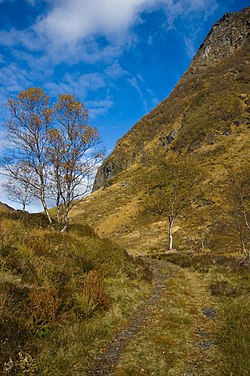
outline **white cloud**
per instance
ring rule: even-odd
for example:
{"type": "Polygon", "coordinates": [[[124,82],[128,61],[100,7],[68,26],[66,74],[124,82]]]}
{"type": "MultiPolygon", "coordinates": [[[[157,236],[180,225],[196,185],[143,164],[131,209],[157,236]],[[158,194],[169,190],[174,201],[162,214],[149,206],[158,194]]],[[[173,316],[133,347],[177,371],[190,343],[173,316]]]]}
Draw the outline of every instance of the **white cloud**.
{"type": "Polygon", "coordinates": [[[117,79],[129,73],[123,69],[120,64],[117,61],[107,67],[105,71],[106,75],[114,79],[117,79]]]}
{"type": "Polygon", "coordinates": [[[54,6],[50,12],[39,19],[34,28],[39,35],[45,35],[47,39],[58,45],[68,43],[75,43],[90,36],[105,36],[108,40],[113,39],[115,35],[119,37],[125,32],[134,24],[140,21],[140,14],[144,11],[149,11],[160,7],[166,10],[167,15],[172,22],[174,18],[181,16],[186,16],[195,12],[204,12],[206,16],[214,11],[216,4],[216,0],[128,0],[124,1],[116,0],[62,0],[54,2],[54,6]]]}
{"type": "Polygon", "coordinates": [[[129,84],[136,90],[140,97],[143,104],[144,110],[146,113],[148,110],[148,103],[140,86],[136,77],[132,77],[134,78],[128,79],[129,84]]]}
{"type": "Polygon", "coordinates": [[[30,86],[30,78],[28,72],[20,68],[17,64],[13,63],[9,64],[0,68],[0,80],[1,84],[0,93],[0,98],[5,96],[7,90],[8,93],[11,94],[18,92],[24,89],[29,86],[30,86]]]}
{"type": "Polygon", "coordinates": [[[29,28],[29,29],[22,30],[10,29],[9,31],[1,30],[0,31],[0,45],[3,45],[8,47],[17,46],[24,46],[26,49],[34,51],[37,50],[37,51],[44,48],[44,45],[37,34],[31,29],[33,28],[29,28]]]}
{"type": "Polygon", "coordinates": [[[173,27],[175,19],[179,17],[181,18],[185,18],[189,17],[196,18],[197,16],[201,16],[205,19],[214,12],[218,5],[216,0],[176,0],[178,1],[172,0],[162,0],[161,3],[165,4],[165,8],[167,15],[167,23],[169,27],[173,27]]]}
{"type": "Polygon", "coordinates": [[[55,2],[56,5],[49,14],[39,20],[35,26],[35,30],[40,34],[46,35],[47,38],[58,44],[65,43],[74,43],[91,35],[102,35],[109,39],[111,35],[119,35],[130,27],[131,24],[135,23],[138,19],[140,12],[157,3],[155,0],[128,0],[124,1],[112,0],[83,0],[64,0],[59,2],[55,2]]]}
{"type": "MultiPolygon", "coordinates": [[[[146,11],[150,11],[161,8],[166,14],[166,23],[169,28],[174,27],[174,22],[176,18],[183,17],[194,17],[198,14],[206,17],[214,11],[217,5],[216,0],[100,0],[47,0],[49,6],[46,13],[40,15],[40,17],[27,30],[18,30],[0,31],[0,43],[7,46],[22,45],[29,50],[39,50],[43,51],[56,63],[63,61],[76,61],[95,62],[99,60],[107,60],[118,56],[122,53],[125,46],[130,46],[136,43],[136,37],[132,31],[132,27],[136,24],[141,22],[141,14],[146,11]],[[98,43],[98,38],[104,40],[105,48],[102,43],[98,43]]],[[[35,5],[36,0],[25,0],[35,5]]]]}
{"type": "Polygon", "coordinates": [[[144,109],[145,112],[148,112],[151,107],[156,105],[160,102],[159,101],[156,97],[154,92],[150,88],[144,78],[139,74],[137,74],[136,77],[133,77],[127,80],[132,87],[136,90],[139,95],[141,99],[144,109]]]}
{"type": "MultiPolygon", "coordinates": [[[[28,87],[33,86],[35,82],[40,83],[48,90],[50,95],[56,96],[64,91],[77,95],[82,99],[86,99],[88,92],[110,87],[112,82],[124,76],[136,90],[141,98],[146,111],[148,107],[147,103],[157,103],[157,99],[144,84],[139,77],[135,78],[131,77],[128,72],[121,67],[117,60],[124,50],[136,45],[138,38],[133,29],[134,25],[142,22],[142,13],[160,8],[165,11],[167,28],[173,27],[176,19],[188,17],[206,17],[213,12],[216,6],[216,0],[90,0],[42,0],[49,3],[46,12],[40,15],[29,28],[22,30],[13,29],[0,31],[0,44],[9,47],[9,51],[17,62],[0,67],[0,103],[6,98],[28,87]],[[72,65],[81,62],[94,64],[100,61],[104,64],[103,73],[92,73],[88,75],[66,74],[60,83],[54,83],[53,76],[55,66],[63,62],[72,65]]],[[[192,56],[195,44],[195,30],[190,30],[185,35],[185,42],[188,55],[192,56]]],[[[41,0],[24,0],[33,6],[41,0]]],[[[153,43],[153,38],[157,36],[152,33],[152,38],[148,38],[148,43],[153,43]]],[[[0,54],[0,62],[4,61],[0,54]]]]}
{"type": "Polygon", "coordinates": [[[190,58],[194,58],[193,57],[196,51],[196,49],[194,45],[194,43],[192,39],[186,36],[184,36],[184,40],[187,54],[190,58]]]}
{"type": "MultiPolygon", "coordinates": [[[[0,129],[0,153],[1,155],[3,151],[5,146],[6,146],[6,135],[4,130],[2,129],[0,129]]],[[[0,124],[1,126],[1,122],[0,124]]]]}
{"type": "Polygon", "coordinates": [[[98,116],[103,115],[107,113],[112,106],[113,108],[114,102],[110,99],[103,99],[105,100],[100,100],[94,101],[92,100],[86,101],[85,106],[89,109],[89,113],[90,119],[94,119],[98,116]]]}
{"type": "Polygon", "coordinates": [[[67,73],[64,77],[63,81],[59,84],[52,82],[45,84],[45,86],[49,91],[50,95],[54,96],[58,96],[59,94],[66,93],[70,93],[77,96],[77,97],[84,98],[86,97],[88,92],[97,90],[102,88],[106,86],[105,77],[102,73],[93,73],[80,75],[74,74],[69,74],[67,73]]]}
{"type": "Polygon", "coordinates": [[[1,174],[4,174],[4,170],[0,167],[0,201],[4,203],[7,203],[8,201],[7,195],[3,186],[4,182],[5,184],[8,178],[5,176],[1,174]]]}

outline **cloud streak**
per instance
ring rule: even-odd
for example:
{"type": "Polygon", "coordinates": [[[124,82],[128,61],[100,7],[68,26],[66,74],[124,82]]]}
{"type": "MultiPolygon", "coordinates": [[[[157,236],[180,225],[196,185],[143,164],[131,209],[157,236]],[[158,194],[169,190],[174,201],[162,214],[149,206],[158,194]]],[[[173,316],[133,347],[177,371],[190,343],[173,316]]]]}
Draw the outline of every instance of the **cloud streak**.
{"type": "Polygon", "coordinates": [[[104,36],[108,39],[118,37],[130,27],[134,23],[138,21],[139,14],[144,10],[153,6],[158,1],[152,0],[128,0],[124,1],[110,0],[92,0],[91,2],[87,0],[64,0],[59,2],[55,2],[56,4],[49,14],[39,20],[34,27],[38,34],[44,35],[53,42],[62,43],[74,43],[91,35],[97,36],[100,35],[104,36]]]}
{"type": "Polygon", "coordinates": [[[53,1],[47,0],[49,4],[49,10],[45,13],[40,15],[30,27],[24,30],[17,30],[13,29],[0,32],[0,43],[9,47],[18,45],[22,45],[29,51],[41,50],[52,58],[55,64],[61,61],[67,61],[73,57],[74,61],[78,61],[95,62],[101,59],[109,59],[120,55],[125,48],[136,43],[136,39],[132,32],[133,26],[142,22],[142,13],[149,12],[159,9],[165,10],[166,18],[166,23],[170,29],[174,26],[175,19],[180,18],[193,17],[198,14],[206,17],[214,11],[217,5],[216,0],[128,0],[124,1],[116,0],[57,0],[53,1]]]}

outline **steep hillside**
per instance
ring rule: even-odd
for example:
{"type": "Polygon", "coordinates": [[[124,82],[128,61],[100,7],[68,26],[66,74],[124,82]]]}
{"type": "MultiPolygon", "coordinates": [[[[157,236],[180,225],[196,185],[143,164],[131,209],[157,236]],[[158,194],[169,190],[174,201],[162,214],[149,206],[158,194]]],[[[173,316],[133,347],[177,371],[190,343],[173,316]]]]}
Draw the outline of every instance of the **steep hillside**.
{"type": "MultiPolygon", "coordinates": [[[[229,113],[233,108],[226,103],[227,95],[226,91],[230,89],[232,98],[230,102],[234,102],[235,110],[242,105],[237,94],[236,89],[243,93],[246,91],[246,85],[241,86],[245,78],[244,84],[247,84],[249,49],[249,23],[250,7],[236,13],[225,14],[220,21],[215,24],[195,56],[190,67],[167,99],[162,102],[152,111],[138,122],[123,138],[119,140],[112,154],[107,158],[98,172],[94,186],[95,190],[106,184],[112,177],[132,164],[144,150],[146,145],[161,133],[169,132],[166,136],[166,143],[171,143],[176,136],[179,129],[183,128],[188,132],[190,128],[181,117],[185,115],[190,116],[196,112],[198,106],[209,104],[213,107],[217,102],[215,97],[210,97],[211,93],[220,97],[222,92],[225,98],[224,105],[229,113]],[[221,86],[221,79],[226,82],[221,86]],[[233,81],[238,82],[237,87],[235,82],[231,87],[233,81]],[[174,125],[178,126],[171,130],[174,125]]],[[[214,117],[223,110],[219,103],[213,111],[214,117]]],[[[232,113],[232,117],[240,117],[240,112],[232,113]]]]}
{"type": "Polygon", "coordinates": [[[0,202],[0,211],[13,211],[14,209],[8,205],[4,203],[0,202]]]}
{"type": "Polygon", "coordinates": [[[156,214],[145,210],[144,200],[157,184],[157,176],[166,174],[162,162],[170,163],[174,160],[180,161],[190,159],[203,169],[203,178],[201,183],[192,188],[196,195],[191,210],[184,211],[175,223],[174,229],[175,237],[175,248],[198,249],[201,244],[209,249],[227,251],[238,247],[238,240],[225,196],[227,189],[228,173],[237,166],[245,166],[250,147],[250,125],[249,118],[250,108],[249,85],[250,68],[249,63],[249,25],[250,7],[234,14],[227,14],[214,26],[201,46],[191,65],[169,97],[143,118],[118,142],[113,152],[104,162],[98,172],[94,186],[94,193],[76,206],[71,218],[78,221],[85,220],[91,224],[100,235],[111,237],[134,252],[143,253],[166,249],[167,219],[166,215],[160,213],[156,214]]]}

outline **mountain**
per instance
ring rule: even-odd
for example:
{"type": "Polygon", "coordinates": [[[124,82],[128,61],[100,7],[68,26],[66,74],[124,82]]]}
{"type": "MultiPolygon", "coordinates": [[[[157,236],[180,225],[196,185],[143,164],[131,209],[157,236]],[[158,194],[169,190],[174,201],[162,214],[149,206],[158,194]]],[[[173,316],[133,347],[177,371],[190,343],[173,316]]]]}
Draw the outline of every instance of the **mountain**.
{"type": "MultiPolygon", "coordinates": [[[[195,99],[202,101],[201,95],[205,96],[213,90],[219,92],[214,81],[218,72],[218,76],[227,80],[228,74],[231,80],[237,80],[236,76],[244,73],[247,61],[239,62],[242,53],[242,58],[247,57],[249,37],[249,17],[250,9],[249,7],[237,13],[227,13],[214,25],[192,61],[191,65],[169,97],[161,103],[146,116],[141,119],[123,138],[118,141],[115,149],[112,154],[108,157],[98,171],[94,186],[95,190],[106,184],[112,177],[126,168],[136,159],[147,143],[160,133],[162,134],[174,125],[181,112],[181,114],[194,112],[195,99]],[[205,86],[205,82],[212,86],[209,92],[205,86]],[[126,147],[129,145],[129,153],[126,147]],[[193,94],[196,98],[191,98],[193,94]],[[218,68],[214,71],[214,67],[218,68]],[[198,89],[202,90],[200,93],[198,89]]],[[[169,132],[166,136],[166,142],[171,142],[171,139],[177,135],[176,128],[173,133],[169,132]]],[[[188,128],[182,121],[181,128],[188,128]]]]}
{"type": "Polygon", "coordinates": [[[169,97],[136,124],[117,144],[116,148],[99,169],[93,193],[81,201],[76,202],[71,215],[71,225],[68,232],[51,231],[44,213],[29,213],[11,208],[0,202],[0,375],[104,375],[112,373],[118,375],[232,375],[245,376],[249,374],[249,319],[250,309],[247,256],[243,263],[241,252],[250,249],[250,136],[249,59],[248,8],[238,13],[225,15],[214,27],[200,48],[191,65],[169,97]],[[172,235],[175,251],[168,252],[168,235],[172,235]],[[153,257],[131,257],[134,255],[148,255],[153,257]]]}
{"type": "Polygon", "coordinates": [[[188,213],[183,213],[175,224],[176,247],[192,248],[200,242],[201,237],[200,232],[206,233],[207,247],[224,249],[232,240],[223,237],[227,232],[232,234],[231,230],[222,229],[228,219],[228,205],[224,199],[229,171],[239,166],[245,165],[250,148],[250,126],[249,115],[250,111],[249,82],[250,73],[249,62],[249,25],[250,7],[235,13],[227,13],[214,25],[195,56],[190,66],[168,98],[163,101],[147,115],[134,125],[130,131],[118,141],[114,150],[99,169],[95,181],[92,195],[78,204],[72,214],[74,219],[87,221],[100,235],[111,237],[133,252],[150,251],[166,248],[167,216],[148,213],[143,208],[144,197],[149,193],[148,181],[156,166],[161,175],[161,161],[176,159],[180,161],[192,157],[206,173],[201,185],[194,187],[197,198],[200,194],[200,202],[193,203],[192,216],[188,213]]]}

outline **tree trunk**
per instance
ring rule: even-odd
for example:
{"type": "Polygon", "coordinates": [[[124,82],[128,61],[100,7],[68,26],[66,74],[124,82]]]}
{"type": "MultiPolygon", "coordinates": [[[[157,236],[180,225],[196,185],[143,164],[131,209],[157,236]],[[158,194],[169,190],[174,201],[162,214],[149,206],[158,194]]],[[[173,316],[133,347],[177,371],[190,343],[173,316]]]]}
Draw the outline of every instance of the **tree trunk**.
{"type": "Polygon", "coordinates": [[[171,214],[171,216],[169,216],[169,250],[172,250],[173,248],[173,228],[174,218],[171,214]]]}
{"type": "Polygon", "coordinates": [[[49,224],[52,230],[54,229],[53,226],[53,222],[51,217],[49,213],[46,204],[44,207],[44,210],[49,222],[49,224]]]}
{"type": "Polygon", "coordinates": [[[49,223],[50,226],[52,230],[54,230],[53,223],[52,219],[49,213],[46,203],[43,193],[42,192],[41,199],[40,197],[44,210],[44,211],[48,219],[49,223]]]}
{"type": "Polygon", "coordinates": [[[239,235],[242,251],[244,255],[244,257],[242,261],[240,262],[243,263],[245,261],[249,262],[250,256],[250,252],[247,250],[244,239],[244,236],[239,219],[237,217],[236,220],[237,226],[239,234],[239,235]]]}
{"type": "Polygon", "coordinates": [[[60,208],[58,206],[57,208],[57,223],[60,224],[61,224],[60,208]]]}
{"type": "Polygon", "coordinates": [[[68,218],[69,211],[69,207],[65,206],[67,207],[64,207],[64,226],[61,230],[61,232],[66,232],[64,231],[68,230],[69,221],[68,218]]]}
{"type": "Polygon", "coordinates": [[[51,229],[54,230],[53,223],[52,219],[49,213],[46,201],[45,194],[45,181],[43,173],[43,169],[42,168],[40,172],[39,170],[40,186],[40,197],[39,197],[41,202],[44,209],[44,211],[48,219],[49,223],[51,229]]]}
{"type": "Polygon", "coordinates": [[[243,211],[243,213],[245,224],[248,230],[250,231],[250,226],[248,220],[246,211],[243,211]]]}
{"type": "Polygon", "coordinates": [[[203,253],[205,249],[204,243],[204,239],[205,240],[203,236],[201,239],[201,249],[203,253]]]}
{"type": "Polygon", "coordinates": [[[64,232],[68,230],[68,220],[67,218],[65,222],[64,220],[64,226],[61,230],[61,232],[64,232]]]}
{"type": "Polygon", "coordinates": [[[56,202],[57,212],[57,223],[60,225],[62,222],[62,216],[61,212],[62,210],[61,206],[63,205],[60,205],[60,197],[58,193],[56,202]]]}

